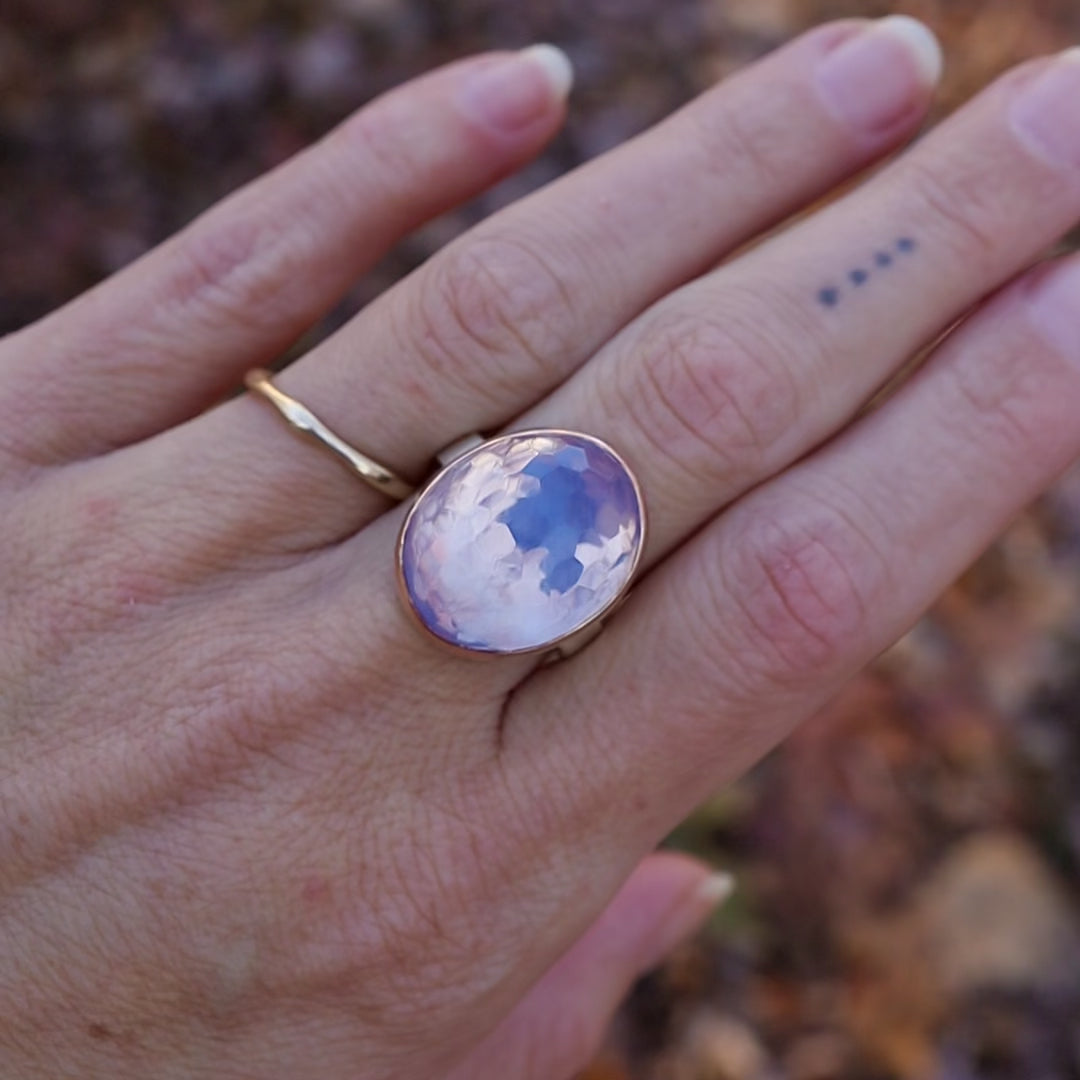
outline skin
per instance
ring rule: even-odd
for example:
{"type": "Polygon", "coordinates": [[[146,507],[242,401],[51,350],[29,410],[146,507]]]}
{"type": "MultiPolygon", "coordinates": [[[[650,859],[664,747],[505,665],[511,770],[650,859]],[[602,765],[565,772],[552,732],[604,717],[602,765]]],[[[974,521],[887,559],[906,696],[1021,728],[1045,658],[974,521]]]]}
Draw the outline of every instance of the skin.
{"type": "Polygon", "coordinates": [[[853,124],[821,99],[813,76],[821,59],[870,30],[856,20],[822,27],[713,90],[656,129],[478,226],[288,369],[279,381],[349,440],[416,481],[440,448],[470,431],[542,425],[583,429],[613,443],[638,473],[652,520],[643,581],[599,639],[571,661],[536,671],[535,657],[477,663],[436,649],[400,609],[392,555],[404,508],[388,505],[248,395],[205,410],[316,320],[400,236],[529,159],[558,128],[565,106],[534,68],[531,118],[511,128],[479,121],[459,104],[468,78],[507,59],[488,56],[437,72],[374,103],[311,151],[218,207],[138,265],[0,345],[0,570],[0,1071],[6,1077],[425,1078],[568,1077],[587,1060],[628,984],[706,917],[719,895],[695,861],[649,852],[711,790],[745,770],[908,626],[1019,510],[1080,453],[1080,285],[1073,259],[1028,269],[1080,214],[1080,162],[1016,126],[1020,96],[1071,62],[1048,57],[1009,74],[863,186],[778,232],[770,229],[911,137],[932,93],[906,54],[891,59],[898,98],[885,123],[853,124]],[[908,359],[963,317],[912,378],[871,413],[864,405],[908,359]]]}

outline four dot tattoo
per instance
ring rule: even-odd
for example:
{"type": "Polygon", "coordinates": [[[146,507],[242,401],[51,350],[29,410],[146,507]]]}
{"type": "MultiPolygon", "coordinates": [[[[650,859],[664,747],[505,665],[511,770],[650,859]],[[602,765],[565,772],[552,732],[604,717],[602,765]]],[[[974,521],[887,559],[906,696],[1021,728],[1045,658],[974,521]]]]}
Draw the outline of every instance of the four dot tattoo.
{"type": "MultiPolygon", "coordinates": [[[[901,257],[913,254],[917,249],[916,241],[909,237],[898,238],[890,250],[878,250],[873,257],[873,267],[877,270],[887,270],[901,257]]],[[[839,286],[831,285],[821,289],[817,295],[818,302],[825,308],[832,309],[839,305],[844,295],[843,291],[839,286]]],[[[863,289],[870,281],[874,270],[861,266],[850,270],[846,278],[853,290],[863,289]]]]}

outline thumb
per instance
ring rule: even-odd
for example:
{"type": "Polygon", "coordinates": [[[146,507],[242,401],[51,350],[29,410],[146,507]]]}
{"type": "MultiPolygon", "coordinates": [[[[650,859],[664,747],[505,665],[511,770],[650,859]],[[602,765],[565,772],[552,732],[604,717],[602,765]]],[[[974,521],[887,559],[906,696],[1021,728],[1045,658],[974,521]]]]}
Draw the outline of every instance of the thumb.
{"type": "Polygon", "coordinates": [[[598,1050],[614,1012],[637,978],[662,960],[678,944],[698,930],[729,895],[734,883],[728,874],[715,874],[699,861],[675,853],[656,853],[644,859],[595,923],[533,987],[515,1009],[446,1080],[567,1080],[588,1064],[598,1050]]]}

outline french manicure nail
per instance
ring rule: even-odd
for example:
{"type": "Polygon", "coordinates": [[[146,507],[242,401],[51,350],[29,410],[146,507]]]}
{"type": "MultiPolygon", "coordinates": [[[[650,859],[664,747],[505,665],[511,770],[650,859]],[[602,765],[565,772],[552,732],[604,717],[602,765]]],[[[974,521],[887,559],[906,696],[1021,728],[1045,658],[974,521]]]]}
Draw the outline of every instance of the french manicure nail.
{"type": "Polygon", "coordinates": [[[1080,167],[1080,48],[1073,48],[1061,54],[1045,73],[1024,88],[1012,106],[1011,121],[1013,128],[1023,141],[1039,155],[1053,164],[1080,167]]]}
{"type": "Polygon", "coordinates": [[[943,68],[943,56],[940,44],[931,30],[922,23],[910,17],[896,15],[879,20],[826,56],[817,73],[818,88],[826,105],[835,116],[856,128],[873,132],[888,128],[912,111],[926,91],[939,83],[943,68]]]}
{"type": "Polygon", "coordinates": [[[481,123],[504,133],[511,133],[524,129],[550,113],[554,105],[567,99],[573,80],[573,68],[565,53],[553,45],[540,44],[496,61],[472,74],[460,89],[458,97],[459,105],[465,113],[481,123]]]}

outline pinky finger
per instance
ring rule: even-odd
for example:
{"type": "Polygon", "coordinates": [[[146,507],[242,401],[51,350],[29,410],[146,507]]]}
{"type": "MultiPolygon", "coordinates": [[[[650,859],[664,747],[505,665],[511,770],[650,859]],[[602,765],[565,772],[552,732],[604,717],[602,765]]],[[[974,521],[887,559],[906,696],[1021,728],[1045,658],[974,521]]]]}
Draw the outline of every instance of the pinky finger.
{"type": "Polygon", "coordinates": [[[448,1080],[569,1080],[592,1059],[599,1047],[615,1009],[639,976],[660,962],[671,949],[698,930],[730,892],[731,880],[725,875],[713,875],[698,861],[680,855],[661,853],[646,858],[586,934],[548,971],[496,1030],[466,1060],[449,1074],[448,1080]]]}
{"type": "Polygon", "coordinates": [[[0,353],[0,409],[5,414],[4,443],[18,457],[44,464],[90,455],[143,439],[193,416],[237,383],[245,368],[266,363],[329,311],[360,274],[375,264],[394,243],[425,221],[470,197],[533,157],[560,126],[572,75],[564,55],[549,45],[514,54],[493,54],[454,64],[391,92],[359,112],[315,146],[224,201],[170,241],[85,296],[5,342],[0,353]]]}

